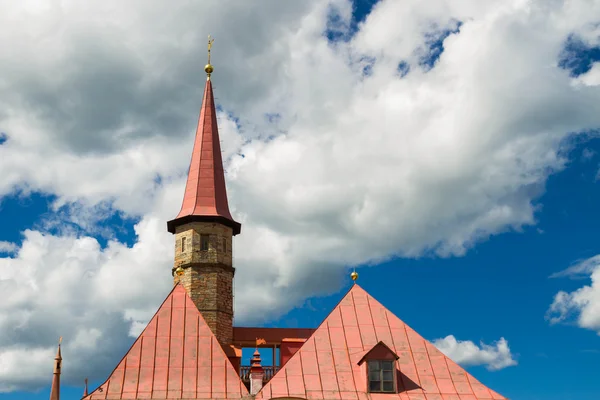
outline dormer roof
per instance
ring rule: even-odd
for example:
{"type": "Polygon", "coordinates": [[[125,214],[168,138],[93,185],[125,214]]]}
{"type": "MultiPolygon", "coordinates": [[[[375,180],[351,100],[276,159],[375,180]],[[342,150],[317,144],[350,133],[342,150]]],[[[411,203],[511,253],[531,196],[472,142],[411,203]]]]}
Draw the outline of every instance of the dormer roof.
{"type": "Polygon", "coordinates": [[[370,349],[364,352],[364,354],[359,360],[357,364],[360,365],[365,361],[369,359],[379,359],[396,360],[400,357],[387,345],[382,341],[380,341],[370,349]]]}

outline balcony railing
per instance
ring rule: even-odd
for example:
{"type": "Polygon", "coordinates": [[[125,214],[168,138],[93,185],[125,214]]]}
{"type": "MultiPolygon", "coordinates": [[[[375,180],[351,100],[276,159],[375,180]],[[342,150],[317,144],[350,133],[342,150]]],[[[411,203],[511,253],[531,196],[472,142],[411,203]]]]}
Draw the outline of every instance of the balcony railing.
{"type": "MultiPolygon", "coordinates": [[[[263,380],[264,383],[268,382],[275,374],[279,369],[279,367],[269,366],[263,366],[264,373],[263,380]]],[[[249,384],[250,380],[250,372],[251,366],[240,366],[240,376],[243,382],[249,384]]]]}

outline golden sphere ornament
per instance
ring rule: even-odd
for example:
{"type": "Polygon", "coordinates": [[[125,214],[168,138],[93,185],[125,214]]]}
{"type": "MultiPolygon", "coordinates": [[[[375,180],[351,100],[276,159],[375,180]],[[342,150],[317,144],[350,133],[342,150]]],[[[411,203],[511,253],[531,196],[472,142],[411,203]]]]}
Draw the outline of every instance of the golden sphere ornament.
{"type": "Polygon", "coordinates": [[[180,266],[175,270],[175,274],[176,272],[177,276],[179,276],[183,275],[184,271],[184,269],[180,266]]]}
{"type": "Polygon", "coordinates": [[[214,69],[212,65],[210,64],[206,64],[208,65],[205,65],[204,69],[207,74],[209,74],[213,73],[214,69]]]}
{"type": "Polygon", "coordinates": [[[356,281],[358,278],[358,273],[355,271],[353,271],[350,275],[351,279],[354,281],[356,281]]]}

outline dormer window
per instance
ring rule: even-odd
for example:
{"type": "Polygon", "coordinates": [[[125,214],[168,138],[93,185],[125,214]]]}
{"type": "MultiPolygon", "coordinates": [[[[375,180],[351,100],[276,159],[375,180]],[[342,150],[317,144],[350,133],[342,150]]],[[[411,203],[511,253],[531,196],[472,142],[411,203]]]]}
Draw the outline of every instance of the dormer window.
{"type": "Polygon", "coordinates": [[[391,393],[395,392],[395,383],[394,374],[395,370],[393,361],[387,360],[369,360],[368,363],[369,388],[369,392],[374,393],[391,393]]]}
{"type": "Polygon", "coordinates": [[[383,342],[380,342],[364,353],[358,363],[366,373],[367,388],[370,393],[396,393],[397,389],[396,378],[397,380],[396,360],[399,358],[395,352],[383,342]]]}
{"type": "Polygon", "coordinates": [[[210,236],[205,234],[202,234],[200,237],[200,250],[203,251],[208,251],[209,249],[209,240],[210,236]]]}

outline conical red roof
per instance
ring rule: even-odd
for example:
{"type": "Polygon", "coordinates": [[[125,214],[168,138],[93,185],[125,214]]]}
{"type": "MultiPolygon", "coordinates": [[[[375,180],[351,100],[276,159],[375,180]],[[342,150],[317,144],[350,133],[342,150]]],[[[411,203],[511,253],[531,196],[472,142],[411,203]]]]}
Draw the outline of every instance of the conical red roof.
{"type": "Polygon", "coordinates": [[[265,385],[256,397],[266,399],[289,397],[316,399],[346,399],[363,400],[379,398],[402,400],[472,400],[487,399],[506,400],[502,396],[484,386],[384,307],[358,285],[354,286],[314,333],[271,380],[265,385]],[[359,364],[362,358],[381,342],[397,355],[397,394],[370,394],[367,390],[367,375],[359,364]]]}
{"type": "Polygon", "coordinates": [[[53,378],[50,395],[49,400],[60,400],[60,379],[62,359],[61,352],[61,346],[59,342],[56,357],[55,355],[55,360],[53,378]]]}
{"type": "Polygon", "coordinates": [[[84,399],[88,400],[103,399],[161,399],[172,398],[179,399],[239,399],[248,395],[248,391],[228,359],[216,338],[183,287],[177,284],[137,340],[106,381],[84,399]]]}
{"type": "Polygon", "coordinates": [[[215,221],[231,227],[235,236],[241,232],[241,224],[235,221],[229,211],[224,174],[218,130],[212,84],[209,78],[206,83],[189,171],[181,210],[175,219],[168,222],[168,231],[174,233],[177,226],[194,221],[215,221]]]}

